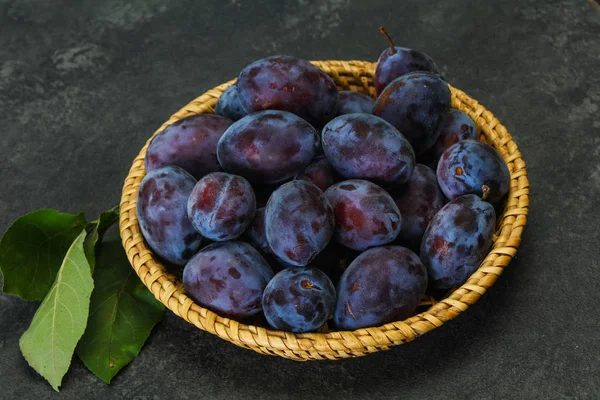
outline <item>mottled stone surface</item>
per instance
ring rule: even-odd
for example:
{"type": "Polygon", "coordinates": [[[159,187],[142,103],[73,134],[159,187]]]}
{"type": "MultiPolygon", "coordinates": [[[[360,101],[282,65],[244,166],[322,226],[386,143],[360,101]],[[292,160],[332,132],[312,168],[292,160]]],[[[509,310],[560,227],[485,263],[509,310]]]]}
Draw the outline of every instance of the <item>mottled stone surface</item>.
{"type": "Polygon", "coordinates": [[[200,1],[148,0],[61,1],[0,0],[0,232],[20,215],[37,208],[51,207],[70,212],[84,210],[90,218],[119,202],[121,185],[133,158],[152,132],[177,109],[209,88],[234,77],[247,63],[270,54],[285,53],[309,59],[376,59],[387,44],[376,28],[384,23],[399,46],[418,48],[436,59],[447,79],[493,111],[513,134],[527,162],[531,185],[531,214],[518,257],[481,301],[453,322],[407,345],[361,359],[337,362],[299,363],[246,351],[199,330],[170,313],[158,326],[139,357],[107,386],[87,371],[76,358],[59,395],[24,362],[17,341],[28,325],[38,305],[0,294],[0,399],[159,399],[166,398],[197,399],[386,398],[423,399],[591,399],[600,397],[600,356],[598,351],[600,240],[600,8],[591,0],[462,1],[446,2],[415,0],[396,1],[302,0],[269,1],[215,0],[200,1]]]}

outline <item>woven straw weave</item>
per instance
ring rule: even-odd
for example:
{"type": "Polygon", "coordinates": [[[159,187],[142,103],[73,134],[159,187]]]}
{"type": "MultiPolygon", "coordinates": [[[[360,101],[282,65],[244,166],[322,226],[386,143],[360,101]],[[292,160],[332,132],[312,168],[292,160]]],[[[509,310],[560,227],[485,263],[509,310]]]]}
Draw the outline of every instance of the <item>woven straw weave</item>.
{"type": "MultiPolygon", "coordinates": [[[[452,107],[467,113],[482,131],[481,139],[494,145],[506,162],[511,172],[511,182],[508,200],[503,213],[499,217],[493,248],[475,273],[461,286],[450,292],[447,297],[438,301],[426,298],[420,306],[427,310],[403,321],[399,321],[376,327],[347,331],[296,334],[247,325],[222,317],[196,304],[186,294],[180,280],[169,273],[146,245],[139,228],[136,213],[136,200],[139,185],[145,174],[144,158],[150,138],[134,161],[123,187],[120,212],[120,232],[123,244],[131,264],[142,281],[158,299],[177,315],[201,329],[216,335],[239,346],[267,355],[275,355],[296,360],[338,359],[362,356],[408,342],[438,327],[462,313],[492,286],[516,253],[526,221],[529,203],[529,185],[524,162],[518,149],[511,136],[495,117],[475,100],[451,86],[452,98],[452,107]]],[[[375,96],[372,77],[376,64],[360,61],[316,61],[312,63],[330,75],[341,90],[353,90],[375,96]]],[[[185,106],[160,127],[155,135],[168,125],[191,114],[213,113],[216,101],[233,80],[208,91],[185,106]]]]}

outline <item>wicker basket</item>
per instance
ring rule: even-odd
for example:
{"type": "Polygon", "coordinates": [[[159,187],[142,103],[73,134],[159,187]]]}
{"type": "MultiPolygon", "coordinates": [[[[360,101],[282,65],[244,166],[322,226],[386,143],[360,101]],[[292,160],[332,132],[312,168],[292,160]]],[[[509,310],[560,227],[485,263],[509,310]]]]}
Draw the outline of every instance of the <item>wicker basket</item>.
{"type": "MultiPolygon", "coordinates": [[[[216,335],[239,346],[267,355],[275,355],[296,360],[338,359],[362,356],[408,342],[442,325],[460,314],[477,301],[496,280],[515,255],[519,246],[528,211],[529,199],[528,181],[524,162],[511,136],[495,117],[475,100],[451,86],[452,107],[467,113],[482,131],[481,139],[494,145],[506,162],[511,172],[511,182],[509,195],[504,211],[499,217],[493,248],[475,273],[461,286],[452,291],[443,300],[428,299],[422,303],[426,310],[403,321],[398,321],[381,326],[348,331],[296,334],[243,324],[231,319],[222,317],[196,304],[186,295],[181,281],[166,270],[153,254],[144,241],[140,231],[136,214],[136,200],[139,185],[145,174],[144,159],[149,140],[135,159],[123,187],[120,212],[120,234],[131,265],[142,281],[158,299],[177,315],[201,329],[216,335]]],[[[376,64],[362,61],[317,61],[312,62],[331,76],[340,89],[357,91],[374,96],[373,77],[376,64]]],[[[205,93],[185,106],[160,127],[154,135],[172,123],[191,114],[213,113],[216,102],[223,91],[235,81],[229,81],[205,93]]]]}

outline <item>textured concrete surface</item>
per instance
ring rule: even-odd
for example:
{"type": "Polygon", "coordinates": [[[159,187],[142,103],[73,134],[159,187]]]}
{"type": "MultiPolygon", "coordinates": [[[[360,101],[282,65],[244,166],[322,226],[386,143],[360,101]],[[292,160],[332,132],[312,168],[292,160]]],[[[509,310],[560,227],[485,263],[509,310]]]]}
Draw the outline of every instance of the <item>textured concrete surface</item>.
{"type": "Polygon", "coordinates": [[[52,207],[69,212],[85,211],[90,218],[116,204],[130,163],[148,136],[172,113],[205,90],[234,77],[245,64],[269,54],[285,53],[309,59],[376,59],[386,43],[376,30],[383,23],[400,45],[425,50],[441,65],[447,78],[492,110],[512,133],[526,160],[531,182],[531,214],[518,257],[480,302],[454,321],[412,343],[364,358],[339,362],[299,363],[254,354],[200,331],[169,313],[153,334],[139,357],[107,386],[88,372],[76,358],[59,395],[25,363],[17,343],[38,306],[0,293],[0,399],[107,399],[211,398],[219,399],[358,398],[453,399],[592,399],[600,397],[599,305],[600,263],[600,8],[590,0],[465,1],[309,0],[210,0],[206,1],[140,0],[67,1],[0,0],[0,232],[20,215],[37,208],[52,207]]]}

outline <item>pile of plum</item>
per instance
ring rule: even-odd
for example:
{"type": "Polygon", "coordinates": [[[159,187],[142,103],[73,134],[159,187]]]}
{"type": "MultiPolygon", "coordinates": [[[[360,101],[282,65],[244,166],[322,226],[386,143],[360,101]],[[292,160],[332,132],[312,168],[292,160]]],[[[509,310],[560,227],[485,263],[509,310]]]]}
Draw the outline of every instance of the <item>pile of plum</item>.
{"type": "Polygon", "coordinates": [[[155,136],[146,151],[145,166],[147,173],[138,189],[137,212],[142,235],[153,251],[169,264],[183,267],[184,290],[199,304],[223,316],[253,322],[261,315],[272,328],[294,332],[310,332],[328,324],[328,329],[351,330],[404,319],[412,315],[427,291],[448,289],[461,284],[477,269],[491,247],[496,223],[495,206],[500,205],[509,188],[510,172],[495,148],[479,141],[476,125],[467,115],[450,107],[450,91],[433,60],[422,52],[394,46],[391,42],[379,58],[374,79],[377,99],[353,91],[338,91],[332,78],[308,62],[291,56],[271,56],[248,65],[217,101],[216,114],[195,115],[179,120],[155,136]]]}

